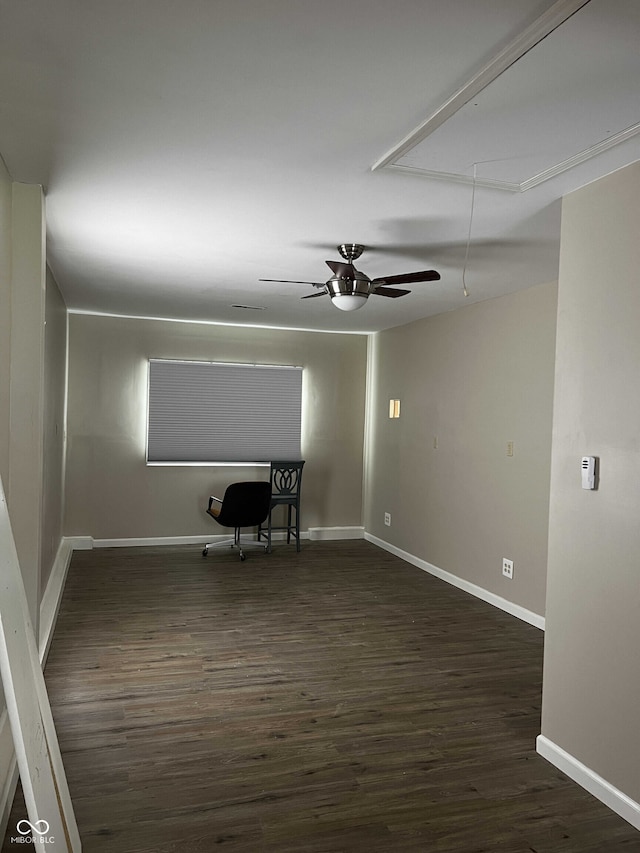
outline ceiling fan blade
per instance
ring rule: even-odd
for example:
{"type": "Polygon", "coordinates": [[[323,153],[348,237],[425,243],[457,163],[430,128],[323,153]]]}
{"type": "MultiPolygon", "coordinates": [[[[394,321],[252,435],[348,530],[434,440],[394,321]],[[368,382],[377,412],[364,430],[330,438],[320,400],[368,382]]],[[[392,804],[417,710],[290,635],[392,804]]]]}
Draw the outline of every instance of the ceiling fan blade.
{"type": "Polygon", "coordinates": [[[342,262],[326,261],[327,265],[338,278],[355,278],[357,272],[353,264],[342,262]]]}
{"type": "Polygon", "coordinates": [[[318,297],[328,295],[327,291],[323,290],[323,291],[318,292],[306,295],[300,298],[304,299],[314,298],[318,297]]]}
{"type": "Polygon", "coordinates": [[[403,296],[411,293],[411,291],[402,289],[392,289],[381,286],[372,290],[372,294],[377,295],[381,295],[387,297],[395,298],[403,296]]]}
{"type": "Polygon", "coordinates": [[[384,277],[380,277],[373,279],[372,283],[375,287],[377,283],[384,285],[407,284],[440,280],[440,274],[434,270],[423,271],[384,277]]]}
{"type": "Polygon", "coordinates": [[[259,281],[264,282],[287,283],[292,283],[310,285],[320,288],[324,288],[326,284],[321,283],[305,281],[287,280],[259,279],[259,281]]]}

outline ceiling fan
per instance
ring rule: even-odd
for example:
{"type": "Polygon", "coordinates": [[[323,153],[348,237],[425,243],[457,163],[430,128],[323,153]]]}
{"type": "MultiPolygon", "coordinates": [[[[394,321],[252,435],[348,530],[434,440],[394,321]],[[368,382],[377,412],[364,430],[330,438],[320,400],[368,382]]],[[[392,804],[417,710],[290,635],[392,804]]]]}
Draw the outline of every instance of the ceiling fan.
{"type": "Polygon", "coordinates": [[[440,280],[438,271],[430,270],[371,279],[363,273],[357,270],[353,264],[361,255],[365,248],[362,244],[351,243],[338,245],[337,249],[344,261],[325,261],[333,274],[329,280],[323,283],[314,282],[259,279],[264,282],[274,282],[308,284],[320,290],[316,293],[312,293],[301,298],[305,299],[328,295],[335,306],[344,311],[356,310],[362,307],[371,294],[392,298],[397,298],[408,294],[412,291],[401,289],[392,289],[394,285],[440,280]]]}

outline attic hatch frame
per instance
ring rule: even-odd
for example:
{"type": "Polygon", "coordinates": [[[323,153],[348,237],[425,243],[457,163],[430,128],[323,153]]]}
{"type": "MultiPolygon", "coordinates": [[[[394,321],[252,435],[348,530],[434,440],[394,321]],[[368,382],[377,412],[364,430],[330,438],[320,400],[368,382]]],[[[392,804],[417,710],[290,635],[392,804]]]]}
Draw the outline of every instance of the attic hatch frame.
{"type": "Polygon", "coordinates": [[[383,169],[433,179],[467,184],[516,193],[523,193],[616,146],[640,133],[640,123],[634,124],[519,183],[479,177],[474,178],[463,174],[423,169],[417,166],[404,165],[397,162],[431,134],[550,34],[588,4],[592,0],[558,0],[488,62],[424,121],[372,165],[371,172],[383,169]]]}

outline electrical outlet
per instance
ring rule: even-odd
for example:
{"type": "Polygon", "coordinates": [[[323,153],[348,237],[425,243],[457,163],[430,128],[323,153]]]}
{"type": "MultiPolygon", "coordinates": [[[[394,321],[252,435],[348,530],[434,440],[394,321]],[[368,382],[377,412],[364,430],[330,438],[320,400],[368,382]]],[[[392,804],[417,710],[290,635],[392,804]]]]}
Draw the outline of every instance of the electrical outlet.
{"type": "Polygon", "coordinates": [[[514,443],[513,441],[508,441],[507,443],[506,450],[506,454],[509,458],[514,456],[514,443]]]}
{"type": "Polygon", "coordinates": [[[509,579],[513,579],[513,567],[514,565],[512,560],[503,557],[502,564],[502,574],[509,579]]]}
{"type": "Polygon", "coordinates": [[[384,522],[386,526],[391,526],[391,514],[385,511],[384,516],[384,522]]]}

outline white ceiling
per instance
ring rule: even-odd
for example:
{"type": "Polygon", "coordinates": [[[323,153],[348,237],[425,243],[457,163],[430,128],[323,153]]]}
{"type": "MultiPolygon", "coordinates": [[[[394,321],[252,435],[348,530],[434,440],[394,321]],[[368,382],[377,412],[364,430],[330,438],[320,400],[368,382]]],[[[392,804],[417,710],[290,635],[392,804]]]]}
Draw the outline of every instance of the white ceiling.
{"type": "Polygon", "coordinates": [[[43,184],[47,192],[48,258],[69,307],[74,310],[342,331],[376,331],[557,278],[560,205],[562,195],[640,157],[640,4],[635,0],[560,0],[554,3],[529,0],[285,0],[0,0],[0,151],[14,180],[43,184]],[[360,242],[370,247],[356,265],[371,277],[437,268],[441,282],[410,285],[411,294],[399,300],[371,297],[362,310],[343,314],[326,299],[300,300],[314,289],[303,285],[260,283],[259,277],[325,281],[340,242],[360,242]],[[550,21],[551,34],[529,50],[525,37],[550,21]],[[465,299],[461,285],[473,195],[473,218],[465,279],[470,295],[465,299]],[[514,50],[525,54],[490,81],[514,50]],[[542,173],[541,181],[526,190],[528,179],[542,173]],[[231,307],[238,304],[265,308],[259,311],[231,307]],[[397,147],[411,137],[407,151],[397,147]]]}

